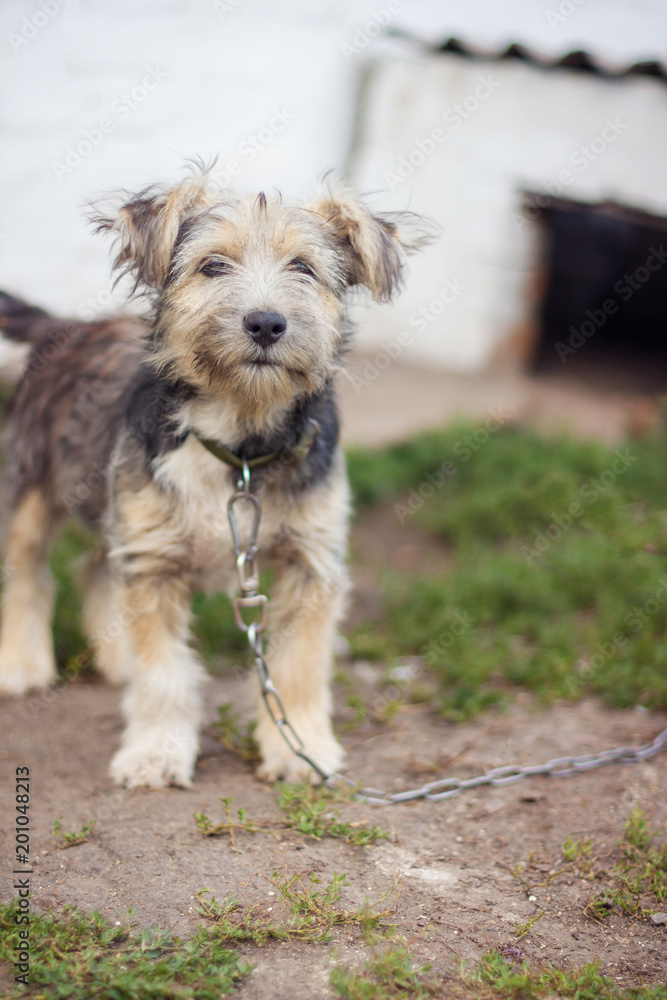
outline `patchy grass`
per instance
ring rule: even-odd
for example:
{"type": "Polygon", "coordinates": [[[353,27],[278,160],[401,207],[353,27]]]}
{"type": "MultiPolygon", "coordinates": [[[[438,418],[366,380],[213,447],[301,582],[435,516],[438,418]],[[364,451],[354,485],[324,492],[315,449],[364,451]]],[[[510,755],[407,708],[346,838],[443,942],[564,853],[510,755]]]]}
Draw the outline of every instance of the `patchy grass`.
{"type": "Polygon", "coordinates": [[[667,706],[667,560],[667,472],[665,437],[659,436],[618,449],[561,438],[545,440],[529,430],[500,429],[475,451],[458,447],[472,432],[458,428],[377,452],[355,452],[349,461],[354,490],[363,503],[394,501],[398,522],[409,518],[448,541],[454,552],[453,570],[435,580],[413,575],[387,576],[382,620],[359,626],[351,638],[354,656],[384,659],[418,655],[439,680],[438,705],[448,717],[461,720],[505,698],[513,687],[527,688],[545,701],[594,693],[620,708],[640,703],[655,708],[667,706]],[[419,487],[447,461],[456,469],[426,501],[419,496],[419,487]]]}
{"type": "Polygon", "coordinates": [[[367,846],[374,843],[379,839],[390,839],[390,832],[365,821],[348,822],[340,819],[340,811],[334,806],[344,800],[342,793],[332,791],[321,786],[315,787],[306,783],[284,784],[280,786],[278,804],[286,817],[286,825],[296,832],[313,837],[318,840],[327,837],[342,839],[349,844],[357,846],[367,846]]]}
{"type": "Polygon", "coordinates": [[[361,970],[354,970],[338,965],[332,970],[330,982],[339,995],[347,1000],[391,1000],[395,998],[405,998],[411,1000],[424,1000],[428,997],[442,997],[442,982],[433,976],[431,964],[417,965],[403,942],[395,940],[387,942],[383,940],[380,947],[374,947],[371,957],[365,960],[361,970]]]}
{"type": "Polygon", "coordinates": [[[575,1000],[664,1000],[667,996],[667,987],[661,986],[652,987],[648,986],[627,989],[619,986],[609,977],[602,975],[598,963],[590,963],[581,968],[559,970],[550,965],[540,968],[533,968],[526,961],[516,966],[499,952],[493,952],[483,957],[477,969],[472,973],[463,973],[463,981],[467,989],[463,995],[483,1000],[499,997],[509,1000],[534,1000],[557,997],[575,1000]]]}
{"type": "Polygon", "coordinates": [[[255,833],[262,832],[278,834],[282,831],[289,830],[320,840],[326,837],[343,840],[350,845],[366,847],[381,839],[389,839],[391,833],[364,820],[349,822],[340,818],[340,809],[335,806],[350,799],[343,794],[320,786],[314,787],[306,783],[296,784],[283,784],[279,787],[278,804],[286,818],[276,821],[256,821],[249,819],[246,809],[238,809],[235,820],[231,814],[231,798],[221,798],[225,816],[223,822],[215,823],[204,813],[195,813],[194,818],[201,833],[208,837],[229,836],[235,847],[235,833],[240,832],[255,833]]]}
{"type": "Polygon", "coordinates": [[[555,997],[574,1000],[666,1000],[667,992],[666,986],[619,987],[610,977],[602,975],[598,963],[591,963],[582,967],[562,970],[549,965],[543,967],[533,966],[526,962],[515,964],[510,956],[495,952],[484,955],[475,968],[463,967],[458,981],[435,974],[431,964],[417,964],[402,939],[393,938],[376,948],[360,969],[352,969],[337,965],[332,972],[330,982],[343,1000],[426,1000],[430,997],[446,997],[452,1000],[493,1000],[500,997],[509,1000],[548,1000],[555,997]]]}
{"type": "Polygon", "coordinates": [[[665,909],[667,902],[667,830],[661,835],[653,829],[643,809],[635,807],[626,821],[623,838],[612,846],[596,845],[594,841],[568,838],[561,847],[561,858],[552,861],[550,869],[531,852],[527,861],[509,870],[510,874],[521,883],[526,895],[531,897],[537,888],[557,883],[561,876],[567,881],[576,875],[584,884],[589,882],[592,891],[582,911],[590,918],[601,922],[615,913],[646,920],[656,911],[665,909]]]}
{"type": "MultiPolygon", "coordinates": [[[[250,966],[208,927],[202,927],[190,938],[181,940],[164,930],[154,928],[141,932],[136,931],[130,910],[121,926],[111,926],[96,910],[88,916],[68,905],[60,918],[50,915],[30,915],[30,995],[71,1000],[90,1000],[113,997],[124,1000],[214,1000],[231,992],[242,978],[251,971],[250,966]]],[[[12,964],[17,941],[16,903],[8,906],[0,903],[0,960],[12,964]]],[[[12,996],[26,996],[26,986],[17,982],[12,996]]]]}
{"type": "Polygon", "coordinates": [[[604,890],[593,897],[586,908],[586,913],[601,921],[615,912],[636,916],[647,917],[656,910],[664,909],[667,902],[667,838],[659,839],[641,808],[635,807],[626,822],[624,836],[619,846],[620,859],[609,869],[597,872],[597,878],[604,880],[607,884],[604,890]]]}
{"type": "Polygon", "coordinates": [[[84,843],[93,835],[94,830],[96,823],[95,819],[86,823],[79,831],[65,831],[62,822],[62,817],[58,817],[54,822],[52,833],[52,843],[57,850],[61,850],[84,843]]]}
{"type": "Polygon", "coordinates": [[[366,934],[373,929],[378,929],[387,918],[394,913],[400,889],[396,883],[376,904],[369,904],[359,909],[347,909],[340,906],[342,891],[349,884],[345,875],[334,873],[331,882],[324,885],[315,872],[299,873],[290,876],[276,871],[271,877],[264,876],[275,889],[271,892],[272,906],[260,904],[244,908],[235,898],[218,905],[214,897],[206,899],[211,890],[204,889],[198,895],[201,904],[200,913],[214,926],[217,937],[231,942],[250,941],[260,946],[270,940],[319,942],[329,940],[333,928],[337,926],[356,926],[366,934]]]}

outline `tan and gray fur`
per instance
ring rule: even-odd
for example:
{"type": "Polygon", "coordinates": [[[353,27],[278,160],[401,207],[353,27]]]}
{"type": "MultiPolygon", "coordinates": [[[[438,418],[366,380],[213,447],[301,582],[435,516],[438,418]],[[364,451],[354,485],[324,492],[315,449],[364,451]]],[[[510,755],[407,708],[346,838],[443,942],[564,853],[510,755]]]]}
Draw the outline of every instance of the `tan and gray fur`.
{"type": "MultiPolygon", "coordinates": [[[[416,231],[411,219],[375,217],[354,194],[333,189],[311,205],[291,205],[277,197],[220,195],[209,188],[206,171],[197,171],[173,188],[153,188],[124,199],[116,210],[96,217],[96,225],[117,239],[116,269],[130,275],[152,304],[147,322],[127,317],[87,324],[62,322],[9,296],[0,296],[0,365],[15,375],[21,349],[25,370],[8,410],[6,475],[11,494],[0,639],[0,693],[15,695],[49,686],[57,679],[52,640],[53,586],[47,564],[49,546],[67,515],[74,512],[102,533],[103,543],[85,568],[84,619],[100,670],[110,681],[128,684],[123,703],[127,726],[110,768],[114,781],[131,786],[190,785],[197,755],[204,672],[189,639],[191,592],[233,590],[237,574],[225,509],[238,475],[206,449],[200,439],[215,440],[248,460],[295,444],[312,417],[321,429],[302,464],[284,460],[252,473],[252,485],[262,502],[261,551],[274,565],[267,663],[291,721],[310,753],[327,772],[341,766],[342,752],[332,733],[329,684],[333,643],[348,592],[345,559],[349,501],[343,456],[339,448],[334,383],[349,335],[344,299],[351,286],[365,286],[376,300],[388,300],[400,285],[405,253],[421,240],[400,230],[402,221],[416,231]],[[260,344],[247,318],[255,315],[280,317],[277,339],[260,344]]],[[[288,749],[260,701],[257,732],[262,758],[260,773],[270,779],[304,777],[308,768],[288,749]]]]}

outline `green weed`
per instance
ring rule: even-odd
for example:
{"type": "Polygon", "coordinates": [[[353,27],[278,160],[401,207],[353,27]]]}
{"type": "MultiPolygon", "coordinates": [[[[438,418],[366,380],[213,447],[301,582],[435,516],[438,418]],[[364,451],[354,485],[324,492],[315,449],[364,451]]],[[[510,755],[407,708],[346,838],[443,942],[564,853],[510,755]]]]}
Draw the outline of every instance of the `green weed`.
{"type": "Polygon", "coordinates": [[[367,846],[374,843],[379,839],[390,839],[390,832],[364,821],[350,822],[341,820],[339,812],[334,805],[343,801],[342,795],[321,786],[317,787],[304,783],[299,784],[284,784],[280,786],[278,804],[286,817],[286,825],[291,829],[302,834],[311,836],[318,840],[327,837],[342,839],[347,843],[358,846],[367,846]]]}
{"type": "Polygon", "coordinates": [[[268,824],[263,824],[250,820],[247,815],[247,810],[243,808],[238,808],[235,821],[231,816],[231,797],[221,798],[225,815],[224,821],[220,823],[215,823],[204,813],[193,813],[194,818],[200,831],[204,836],[211,837],[228,835],[234,847],[236,846],[235,831],[254,833],[266,828],[268,824]]]}
{"type": "Polygon", "coordinates": [[[590,855],[592,845],[592,841],[588,840],[585,841],[581,839],[573,840],[571,836],[568,837],[561,847],[561,852],[566,861],[571,862],[576,862],[590,855]]]}
{"type": "Polygon", "coordinates": [[[402,942],[393,941],[375,949],[371,957],[366,959],[361,970],[354,970],[339,966],[334,967],[330,979],[331,984],[344,1000],[391,1000],[395,998],[405,998],[411,1000],[424,1000],[428,997],[442,996],[441,988],[442,983],[433,976],[429,964],[417,965],[410,953],[402,942]]]}
{"type": "Polygon", "coordinates": [[[611,978],[601,974],[599,964],[591,963],[581,968],[559,970],[550,965],[540,968],[531,968],[527,962],[515,965],[497,951],[484,956],[474,973],[464,973],[463,980],[468,991],[463,995],[482,1000],[500,997],[510,1000],[539,1000],[552,997],[569,998],[573,1000],[664,1000],[667,996],[667,986],[645,986],[627,989],[620,987],[611,978]]]}
{"type": "Polygon", "coordinates": [[[531,917],[523,923],[517,923],[514,928],[514,936],[516,940],[521,940],[527,936],[535,925],[543,915],[544,910],[540,910],[537,914],[531,917]]]}
{"type": "MultiPolygon", "coordinates": [[[[65,906],[62,917],[31,914],[29,928],[29,981],[35,995],[64,1000],[109,1000],[213,1000],[232,991],[241,979],[251,971],[249,965],[237,954],[227,948],[219,936],[202,926],[191,938],[181,940],[165,930],[154,928],[140,932],[136,931],[130,910],[121,926],[112,926],[96,911],[87,916],[71,906],[65,906]]],[[[0,960],[12,964],[17,941],[16,902],[8,906],[0,903],[0,960]]],[[[26,996],[26,986],[17,982],[12,996],[26,996]]]]}
{"type": "Polygon", "coordinates": [[[54,822],[52,833],[52,843],[57,850],[65,849],[86,842],[93,833],[96,823],[95,819],[86,823],[79,831],[64,831],[62,821],[62,817],[58,817],[54,822]]]}
{"type": "Polygon", "coordinates": [[[340,839],[351,845],[364,847],[374,843],[379,839],[389,839],[390,833],[363,820],[351,822],[342,820],[336,804],[347,800],[343,793],[303,783],[299,784],[283,784],[279,787],[278,804],[285,818],[281,820],[250,821],[245,809],[238,809],[235,820],[231,814],[231,797],[221,798],[225,816],[222,822],[214,823],[206,813],[195,813],[194,818],[201,833],[207,837],[229,836],[235,847],[235,832],[257,833],[262,832],[278,835],[281,831],[289,830],[321,840],[325,837],[340,839]]]}
{"type": "Polygon", "coordinates": [[[603,919],[613,912],[619,912],[634,916],[648,916],[657,909],[662,909],[667,901],[667,839],[659,841],[643,810],[637,806],[631,813],[626,823],[624,836],[619,846],[622,857],[609,871],[597,873],[598,878],[605,878],[608,884],[603,892],[594,896],[587,906],[587,912],[598,920],[603,919]]]}
{"type": "Polygon", "coordinates": [[[266,880],[275,888],[276,900],[272,906],[258,905],[243,907],[235,898],[218,905],[214,897],[206,899],[211,890],[204,889],[198,895],[201,904],[200,913],[214,924],[217,936],[226,941],[251,941],[260,946],[269,940],[298,940],[311,942],[328,940],[334,927],[344,925],[356,925],[366,932],[371,928],[377,928],[395,909],[399,891],[396,882],[389,892],[376,903],[374,907],[390,903],[386,909],[379,911],[370,904],[357,911],[340,907],[342,891],[349,884],[345,875],[334,873],[330,883],[323,884],[316,872],[298,873],[290,876],[276,872],[266,880]]]}

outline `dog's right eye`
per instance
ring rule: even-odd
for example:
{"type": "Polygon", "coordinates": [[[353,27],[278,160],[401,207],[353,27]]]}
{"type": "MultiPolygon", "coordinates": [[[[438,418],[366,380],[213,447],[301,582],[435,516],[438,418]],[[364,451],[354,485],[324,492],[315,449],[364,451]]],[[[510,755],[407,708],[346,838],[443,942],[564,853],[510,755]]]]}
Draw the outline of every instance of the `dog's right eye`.
{"type": "Polygon", "coordinates": [[[217,277],[229,272],[230,266],[228,263],[220,259],[212,259],[206,261],[200,268],[200,272],[207,277],[217,277]]]}

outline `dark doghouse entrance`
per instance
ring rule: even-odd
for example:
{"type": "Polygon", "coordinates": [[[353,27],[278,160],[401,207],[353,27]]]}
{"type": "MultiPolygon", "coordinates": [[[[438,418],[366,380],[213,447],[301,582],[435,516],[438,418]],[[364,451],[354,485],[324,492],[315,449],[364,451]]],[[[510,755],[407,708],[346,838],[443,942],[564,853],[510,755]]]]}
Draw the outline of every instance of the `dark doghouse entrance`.
{"type": "Polygon", "coordinates": [[[535,215],[544,230],[546,282],[538,319],[539,330],[533,364],[537,371],[568,373],[617,388],[658,389],[667,384],[667,219],[638,212],[611,203],[588,204],[530,194],[526,200],[529,215],[535,215]]]}

